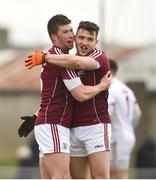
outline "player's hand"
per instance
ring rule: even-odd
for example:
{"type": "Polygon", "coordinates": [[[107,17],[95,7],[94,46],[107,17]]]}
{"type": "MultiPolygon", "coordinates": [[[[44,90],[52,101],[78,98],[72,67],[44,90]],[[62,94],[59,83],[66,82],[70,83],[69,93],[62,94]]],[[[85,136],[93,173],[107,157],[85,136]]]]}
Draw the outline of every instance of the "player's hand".
{"type": "Polygon", "coordinates": [[[33,68],[35,66],[43,64],[45,61],[45,59],[46,53],[44,53],[38,49],[36,51],[28,56],[25,61],[25,67],[27,67],[29,69],[33,68]]]}
{"type": "Polygon", "coordinates": [[[111,71],[108,71],[103,77],[101,80],[101,84],[102,82],[104,86],[104,90],[106,90],[110,87],[111,83],[112,77],[111,71]]]}
{"type": "Polygon", "coordinates": [[[22,122],[19,127],[18,130],[18,135],[21,137],[27,137],[27,136],[34,128],[35,121],[37,117],[35,114],[32,116],[23,116],[21,117],[22,121],[22,122]]]}

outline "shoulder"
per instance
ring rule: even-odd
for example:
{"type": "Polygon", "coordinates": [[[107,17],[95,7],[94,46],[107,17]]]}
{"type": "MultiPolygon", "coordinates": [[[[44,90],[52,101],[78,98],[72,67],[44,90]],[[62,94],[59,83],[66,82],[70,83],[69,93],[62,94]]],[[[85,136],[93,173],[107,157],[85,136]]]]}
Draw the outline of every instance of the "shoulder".
{"type": "Polygon", "coordinates": [[[119,96],[121,93],[122,95],[122,91],[125,89],[125,85],[121,82],[123,81],[118,80],[117,78],[113,78],[111,85],[109,89],[110,90],[110,94],[113,94],[119,96]]]}
{"type": "Polygon", "coordinates": [[[94,48],[92,52],[89,56],[95,59],[99,59],[97,58],[108,60],[108,58],[106,54],[101,50],[97,48],[94,48]]]}
{"type": "Polygon", "coordinates": [[[125,83],[121,81],[121,84],[124,84],[122,85],[125,90],[131,95],[134,95],[134,93],[132,89],[125,83]]]}
{"type": "Polygon", "coordinates": [[[106,72],[110,69],[109,62],[108,58],[104,52],[97,48],[94,48],[94,52],[92,54],[91,52],[91,57],[95,59],[95,60],[99,62],[100,66],[100,68],[103,72],[107,73],[106,72]]]}
{"type": "Polygon", "coordinates": [[[112,79],[111,87],[112,86],[118,89],[125,87],[125,86],[122,81],[121,81],[115,77],[112,79]]]}
{"type": "Polygon", "coordinates": [[[132,89],[125,83],[121,81],[120,82],[121,86],[124,92],[125,91],[126,92],[129,97],[129,98],[134,99],[135,99],[135,95],[132,89]]]}
{"type": "Polygon", "coordinates": [[[64,54],[62,50],[60,48],[56,47],[52,47],[52,48],[48,50],[50,54],[58,54],[59,55],[64,54]]]}

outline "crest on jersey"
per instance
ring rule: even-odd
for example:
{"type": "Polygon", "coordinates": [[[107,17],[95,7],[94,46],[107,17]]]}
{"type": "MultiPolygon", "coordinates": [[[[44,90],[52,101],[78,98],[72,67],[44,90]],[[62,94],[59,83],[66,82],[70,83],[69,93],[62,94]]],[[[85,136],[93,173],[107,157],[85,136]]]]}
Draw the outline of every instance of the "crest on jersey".
{"type": "Polygon", "coordinates": [[[63,149],[66,150],[69,146],[67,143],[63,143],[63,149]]]}
{"type": "Polygon", "coordinates": [[[78,76],[81,76],[85,74],[85,71],[83,70],[81,70],[77,72],[78,76]]]}

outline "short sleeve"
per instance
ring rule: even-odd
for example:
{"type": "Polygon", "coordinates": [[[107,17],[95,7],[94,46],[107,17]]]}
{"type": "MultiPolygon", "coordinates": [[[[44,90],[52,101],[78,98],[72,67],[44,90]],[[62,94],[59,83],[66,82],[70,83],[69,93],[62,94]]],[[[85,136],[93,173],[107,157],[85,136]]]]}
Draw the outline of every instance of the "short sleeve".
{"type": "Polygon", "coordinates": [[[95,59],[98,63],[99,63],[100,67],[104,73],[107,73],[108,70],[109,72],[110,68],[109,61],[107,56],[105,56],[107,55],[103,53],[95,59]]]}
{"type": "Polygon", "coordinates": [[[75,70],[69,69],[61,69],[60,72],[62,79],[67,89],[70,91],[75,88],[79,86],[81,84],[82,84],[80,77],[78,76],[75,70]]]}

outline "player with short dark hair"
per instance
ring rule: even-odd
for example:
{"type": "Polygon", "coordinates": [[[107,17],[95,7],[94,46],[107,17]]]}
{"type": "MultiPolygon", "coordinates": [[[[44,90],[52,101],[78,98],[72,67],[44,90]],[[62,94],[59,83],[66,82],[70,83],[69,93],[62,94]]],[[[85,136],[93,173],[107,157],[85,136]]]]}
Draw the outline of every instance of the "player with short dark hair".
{"type": "MultiPolygon", "coordinates": [[[[83,101],[91,98],[96,95],[103,90],[107,90],[110,84],[110,79],[108,72],[105,77],[101,77],[99,83],[94,86],[88,85],[84,86],[79,77],[74,70],[68,69],[63,69],[48,63],[43,63],[43,69],[41,75],[41,100],[40,109],[38,113],[37,118],[35,122],[35,137],[39,145],[41,159],[40,163],[42,178],[46,179],[53,178],[70,178],[69,167],[70,158],[69,151],[70,144],[69,135],[69,129],[71,124],[73,107],[73,100],[72,96],[78,100],[83,101]]],[[[54,54],[61,55],[67,53],[73,46],[73,37],[74,37],[71,25],[69,21],[62,15],[56,15],[49,20],[48,27],[48,32],[52,32],[50,36],[54,46],[49,50],[49,54],[54,54]],[[53,31],[53,27],[58,31],[53,31]],[[56,24],[59,26],[56,28],[56,24]]],[[[26,131],[21,126],[19,129],[19,133],[26,131]]],[[[28,59],[35,58],[34,53],[28,57],[28,59]]]]}
{"type": "MultiPolygon", "coordinates": [[[[110,144],[111,126],[108,111],[107,96],[108,98],[108,90],[101,92],[97,95],[87,101],[79,103],[78,101],[74,101],[74,112],[71,131],[71,173],[73,178],[88,178],[88,167],[89,165],[92,178],[107,179],[109,178],[109,158],[110,144]]],[[[45,60],[49,63],[55,64],[67,68],[84,69],[75,71],[80,75],[83,84],[86,84],[94,86],[99,83],[101,78],[109,69],[109,62],[106,54],[97,48],[96,47],[98,41],[97,38],[99,27],[94,23],[87,21],[82,21],[79,25],[76,33],[75,42],[76,40],[77,55],[64,55],[60,56],[45,54],[45,60]],[[89,71],[92,69],[94,71],[89,71]]],[[[36,58],[32,58],[25,64],[29,68],[35,67],[35,61],[39,60],[39,65],[43,59],[37,55],[40,53],[36,53],[36,58]],[[33,59],[35,60],[33,63],[33,59]]]]}
{"type": "MultiPolygon", "coordinates": [[[[80,173],[86,167],[87,160],[90,168],[91,177],[98,179],[109,179],[109,159],[110,143],[111,129],[111,125],[108,112],[108,106],[107,102],[108,92],[107,90],[101,92],[90,100],[80,103],[77,100],[74,105],[74,118],[72,122],[71,135],[71,164],[73,177],[78,178],[80,173]]],[[[109,64],[108,59],[105,53],[98,49],[96,46],[98,42],[97,38],[98,34],[99,28],[95,23],[87,21],[83,21],[79,23],[79,24],[75,40],[76,42],[77,54],[81,56],[89,56],[95,59],[98,64],[99,64],[99,68],[92,71],[82,71],[78,70],[77,74],[81,74],[81,79],[84,84],[94,85],[98,83],[103,75],[109,70],[109,64]]]]}

